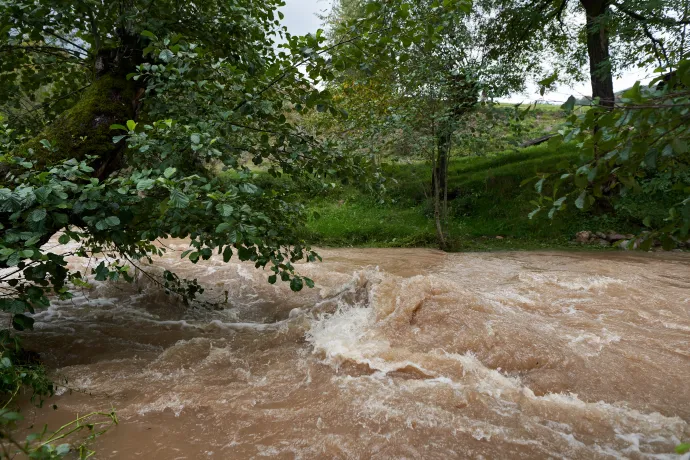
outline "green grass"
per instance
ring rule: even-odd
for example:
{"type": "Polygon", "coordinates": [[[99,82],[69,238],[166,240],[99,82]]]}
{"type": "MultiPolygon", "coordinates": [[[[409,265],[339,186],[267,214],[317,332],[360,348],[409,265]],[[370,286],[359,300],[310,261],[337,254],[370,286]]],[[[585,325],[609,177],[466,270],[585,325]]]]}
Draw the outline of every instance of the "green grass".
{"type": "MultiPolygon", "coordinates": [[[[449,168],[449,217],[447,228],[452,248],[458,250],[532,249],[547,248],[579,248],[570,241],[579,230],[631,232],[640,231],[642,218],[651,209],[660,207],[652,199],[625,213],[599,210],[585,213],[573,208],[560,213],[552,221],[544,214],[529,220],[528,214],[536,207],[529,202],[537,197],[532,183],[521,187],[521,182],[541,172],[554,172],[559,170],[558,164],[565,160],[575,164],[579,159],[575,147],[566,145],[555,151],[544,145],[482,157],[454,158],[449,168]]],[[[387,192],[382,198],[350,187],[325,196],[310,198],[308,207],[319,214],[321,218],[310,218],[304,236],[314,244],[329,246],[367,246],[390,247],[435,246],[436,242],[432,209],[427,195],[430,188],[430,167],[422,162],[403,164],[390,164],[383,167],[389,180],[387,192]]]]}

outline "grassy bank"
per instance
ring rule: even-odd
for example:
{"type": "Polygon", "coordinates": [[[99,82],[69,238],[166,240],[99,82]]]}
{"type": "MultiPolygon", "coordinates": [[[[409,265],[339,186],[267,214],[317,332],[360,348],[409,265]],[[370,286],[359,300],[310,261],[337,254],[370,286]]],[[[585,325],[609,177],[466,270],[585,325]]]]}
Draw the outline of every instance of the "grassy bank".
{"type": "MultiPolygon", "coordinates": [[[[639,232],[643,218],[651,213],[657,220],[663,217],[654,215],[659,200],[664,200],[664,194],[641,203],[631,198],[618,209],[596,210],[585,213],[573,208],[561,213],[553,221],[543,214],[529,220],[528,215],[536,206],[529,202],[537,198],[532,184],[521,187],[521,182],[541,172],[559,171],[557,165],[564,160],[574,163],[580,161],[574,146],[564,146],[555,151],[544,145],[481,157],[454,158],[449,169],[449,218],[447,227],[453,250],[466,250],[579,248],[570,241],[579,230],[631,232],[639,232]]],[[[403,164],[390,164],[383,167],[388,179],[386,195],[378,196],[351,187],[309,199],[309,208],[321,217],[310,217],[305,236],[313,244],[328,246],[367,246],[390,247],[434,246],[436,242],[432,210],[427,197],[431,173],[429,166],[419,161],[403,164]]]]}

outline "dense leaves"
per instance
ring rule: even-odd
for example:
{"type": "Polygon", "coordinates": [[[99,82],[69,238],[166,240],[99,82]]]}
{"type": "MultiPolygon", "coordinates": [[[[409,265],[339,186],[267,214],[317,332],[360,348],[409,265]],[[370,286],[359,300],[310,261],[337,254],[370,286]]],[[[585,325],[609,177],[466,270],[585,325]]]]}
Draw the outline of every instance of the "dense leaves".
{"type": "MultiPolygon", "coordinates": [[[[47,306],[51,296],[67,299],[75,287],[88,287],[90,281],[132,281],[135,266],[170,293],[190,301],[203,292],[203,286],[168,271],[152,276],[141,265],[164,251],[163,238],[186,238],[191,244],[181,255],[194,264],[216,255],[228,263],[233,257],[268,270],[269,283],[284,282],[295,292],[315,284],[297,273],[297,262],[321,259],[299,236],[306,212],[294,191],[303,188],[318,192],[352,181],[373,190],[382,184],[373,162],[381,153],[407,149],[431,160],[434,173],[431,190],[440,243],[445,238],[441,223],[448,191],[445,181],[452,144],[462,142],[461,152],[472,151],[493,120],[492,99],[523,89],[529,76],[538,74],[543,93],[557,82],[583,78],[584,46],[598,30],[604,46],[611,36],[613,53],[591,64],[591,74],[658,62],[663,77],[648,87],[634,86],[609,110],[596,106],[582,115],[572,115],[557,141],[577,142],[587,162],[536,179],[534,188],[542,196],[533,215],[545,209],[551,217],[570,204],[582,209],[603,202],[654,189],[680,196],[665,220],[645,219],[647,242],[659,237],[666,248],[687,238],[690,223],[688,122],[690,74],[685,36],[687,10],[676,0],[611,2],[593,19],[589,2],[533,2],[498,0],[467,0],[379,1],[341,0],[329,19],[330,29],[300,37],[289,35],[278,19],[281,0],[205,0],[193,3],[145,0],[90,1],[0,0],[0,283],[0,307],[16,331],[31,330],[35,310],[47,306]],[[66,263],[68,255],[95,259],[87,270],[76,270],[66,263]],[[265,186],[258,171],[286,180],[287,186],[265,186]],[[545,57],[569,57],[542,67],[545,57]],[[588,11],[586,24],[580,20],[583,6],[588,11]],[[653,5],[666,5],[663,17],[653,5]],[[46,245],[55,236],[59,246],[46,245]]],[[[23,364],[12,335],[4,331],[2,347],[6,394],[27,383],[41,395],[52,392],[39,372],[14,372],[23,364]]],[[[573,111],[573,98],[563,108],[573,111]]]]}
{"type": "MultiPolygon", "coordinates": [[[[676,197],[676,205],[666,210],[665,218],[645,217],[643,223],[648,228],[640,242],[641,249],[649,248],[657,238],[667,250],[687,240],[690,235],[690,140],[690,61],[682,59],[675,74],[658,77],[648,85],[636,84],[625,92],[613,110],[595,108],[579,116],[572,114],[561,136],[552,140],[553,146],[560,142],[577,142],[587,162],[582,165],[551,176],[545,175],[538,183],[537,191],[542,192],[541,183],[554,179],[551,196],[542,196],[538,209],[548,209],[551,216],[559,210],[564,209],[570,198],[577,208],[586,209],[598,202],[607,201],[620,207],[620,197],[641,198],[657,191],[676,197]],[[570,190],[566,195],[562,190],[570,190]]],[[[573,97],[564,107],[572,108],[573,97]]]]}
{"type": "MultiPolygon", "coordinates": [[[[293,38],[280,26],[275,10],[283,3],[276,0],[219,2],[205,1],[196,5],[142,0],[131,2],[0,2],[0,50],[4,53],[0,73],[0,90],[7,103],[0,138],[0,310],[11,314],[13,328],[20,331],[32,328],[31,312],[47,305],[50,295],[69,299],[71,288],[88,286],[89,280],[133,280],[133,269],[166,249],[156,241],[168,237],[189,238],[190,248],[181,255],[193,263],[209,259],[215,252],[228,262],[232,257],[271,269],[270,281],[286,281],[294,291],[314,283],[296,274],[296,262],[318,260],[318,255],[296,236],[305,212],[290,190],[261,188],[254,168],[260,166],[273,176],[290,176],[295,184],[328,189],[343,181],[362,178],[371,167],[366,155],[345,152],[337,141],[313,135],[299,126],[298,120],[311,111],[343,116],[334,109],[329,91],[319,88],[319,82],[332,75],[332,63],[320,34],[293,38]],[[26,122],[36,107],[24,108],[22,100],[45,93],[40,120],[26,122]],[[67,265],[66,256],[96,258],[87,270],[76,270],[67,265]],[[45,245],[57,232],[60,246],[45,245]],[[89,86],[82,95],[74,86],[89,86]]],[[[150,275],[163,289],[191,301],[204,287],[166,271],[162,277],[150,275]]]]}

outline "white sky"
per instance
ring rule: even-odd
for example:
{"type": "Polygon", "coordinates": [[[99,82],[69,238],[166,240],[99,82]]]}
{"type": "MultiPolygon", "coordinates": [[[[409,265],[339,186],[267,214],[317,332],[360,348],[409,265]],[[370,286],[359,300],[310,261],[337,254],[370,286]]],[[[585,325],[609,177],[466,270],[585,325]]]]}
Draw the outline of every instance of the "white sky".
{"type": "Polygon", "coordinates": [[[321,20],[317,18],[317,14],[322,14],[330,9],[331,0],[286,0],[286,6],[281,9],[285,16],[283,23],[293,35],[305,35],[316,30],[321,27],[321,20]]]}
{"type": "MultiPolygon", "coordinates": [[[[285,16],[283,21],[292,35],[303,35],[317,30],[322,24],[317,15],[326,13],[330,8],[331,0],[285,0],[287,5],[281,9],[285,16]]],[[[577,98],[591,95],[591,89],[589,81],[572,87],[560,86],[554,91],[545,94],[544,99],[551,102],[563,102],[572,94],[577,98]]],[[[649,78],[649,72],[645,70],[629,71],[620,78],[614,79],[614,91],[623,90],[633,85],[636,80],[643,80],[649,78]]],[[[506,100],[512,102],[523,102],[527,103],[542,99],[537,92],[537,87],[533,86],[526,94],[516,94],[506,100]]]]}

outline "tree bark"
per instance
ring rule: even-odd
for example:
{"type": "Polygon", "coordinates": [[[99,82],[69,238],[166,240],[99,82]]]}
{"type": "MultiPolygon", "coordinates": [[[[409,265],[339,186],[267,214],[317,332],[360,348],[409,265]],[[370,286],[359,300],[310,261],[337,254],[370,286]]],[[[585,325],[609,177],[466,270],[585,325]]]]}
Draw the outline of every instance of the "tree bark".
{"type": "Polygon", "coordinates": [[[125,145],[122,141],[114,145],[112,138],[117,134],[109,129],[112,124],[124,124],[128,120],[137,118],[141,93],[137,83],[126,78],[127,73],[132,71],[137,63],[133,58],[135,51],[129,47],[102,49],[94,59],[94,79],[90,86],[84,91],[79,101],[71,108],[67,110],[36,136],[19,147],[14,153],[32,161],[35,169],[44,169],[61,161],[73,158],[80,161],[89,156],[97,158],[92,165],[96,171],[95,176],[102,180],[121,166],[120,161],[125,145]],[[49,140],[56,148],[54,152],[47,151],[39,142],[44,139],[49,140]]]}
{"type": "Polygon", "coordinates": [[[441,216],[440,196],[441,197],[439,186],[440,181],[438,164],[435,160],[432,168],[433,174],[433,188],[432,188],[434,208],[434,218],[439,247],[442,251],[446,249],[446,245],[441,216]]]}
{"type": "Polygon", "coordinates": [[[605,23],[609,0],[579,0],[586,11],[587,25],[587,47],[590,65],[590,73],[593,98],[599,98],[601,106],[612,108],[615,102],[609,46],[609,32],[605,23]]]}
{"type": "MultiPolygon", "coordinates": [[[[112,124],[125,124],[127,120],[137,118],[139,108],[141,92],[134,81],[126,80],[126,74],[134,69],[134,59],[141,60],[141,52],[137,53],[130,47],[122,47],[100,50],[94,61],[94,80],[76,104],[62,114],[42,132],[16,149],[14,154],[28,159],[36,170],[48,170],[51,166],[68,159],[84,160],[89,156],[95,157],[91,165],[94,169],[93,177],[103,180],[124,166],[124,158],[125,142],[113,143],[113,137],[116,133],[109,129],[112,124]],[[55,151],[48,151],[40,143],[44,138],[55,146],[55,151]]],[[[13,176],[24,171],[10,169],[0,170],[0,187],[7,186],[14,189],[13,176]]],[[[45,244],[61,227],[45,228],[45,234],[37,245],[45,244]]],[[[1,214],[0,223],[7,229],[13,226],[8,214],[1,214]]],[[[70,225],[82,225],[80,221],[70,216],[70,225]]],[[[0,261],[0,268],[5,268],[5,263],[0,261]]]]}
{"type": "Polygon", "coordinates": [[[432,190],[438,185],[439,196],[447,196],[447,176],[452,136],[452,121],[442,121],[436,134],[436,144],[437,154],[435,162],[435,167],[432,173],[432,190]]]}

